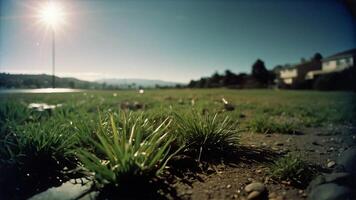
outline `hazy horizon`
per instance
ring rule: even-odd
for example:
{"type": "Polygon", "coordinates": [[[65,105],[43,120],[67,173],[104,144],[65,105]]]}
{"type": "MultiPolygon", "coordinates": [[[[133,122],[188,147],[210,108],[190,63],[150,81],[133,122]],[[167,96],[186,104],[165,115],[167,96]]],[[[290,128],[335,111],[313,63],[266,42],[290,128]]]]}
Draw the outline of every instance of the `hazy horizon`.
{"type": "MultiPolygon", "coordinates": [[[[279,64],[298,63],[302,57],[309,58],[318,51],[325,57],[355,47],[355,22],[345,6],[336,0],[318,1],[282,1],[278,0],[262,1],[149,1],[73,1],[65,0],[60,2],[66,14],[66,23],[56,31],[56,75],[62,77],[73,77],[90,81],[106,78],[159,80],[186,83],[190,80],[210,75],[216,71],[221,73],[227,69],[237,73],[242,72],[250,72],[251,66],[257,58],[263,59],[268,70],[279,64]]],[[[35,16],[41,3],[48,2],[35,0],[20,1],[0,0],[0,72],[39,74],[51,74],[51,37],[43,26],[39,25],[35,16]]]]}

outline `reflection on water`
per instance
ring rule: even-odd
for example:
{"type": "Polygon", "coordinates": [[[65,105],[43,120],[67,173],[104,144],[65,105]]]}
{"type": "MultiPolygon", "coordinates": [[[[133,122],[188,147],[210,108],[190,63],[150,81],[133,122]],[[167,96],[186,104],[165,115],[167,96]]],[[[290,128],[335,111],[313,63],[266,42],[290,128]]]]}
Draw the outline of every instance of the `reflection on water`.
{"type": "Polygon", "coordinates": [[[0,94],[18,93],[63,93],[78,92],[85,91],[80,89],[62,88],[40,88],[38,89],[0,89],[0,94]]]}

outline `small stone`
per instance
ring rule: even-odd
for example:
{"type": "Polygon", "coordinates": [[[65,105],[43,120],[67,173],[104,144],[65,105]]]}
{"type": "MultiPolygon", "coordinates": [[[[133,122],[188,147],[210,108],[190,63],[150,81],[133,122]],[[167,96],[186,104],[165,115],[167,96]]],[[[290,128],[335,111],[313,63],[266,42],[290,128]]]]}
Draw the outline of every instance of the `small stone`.
{"type": "Polygon", "coordinates": [[[327,163],[327,167],[330,168],[334,167],[336,164],[334,161],[331,161],[327,163]]]}
{"type": "Polygon", "coordinates": [[[257,191],[254,191],[250,193],[247,198],[248,200],[252,200],[257,199],[261,196],[261,192],[257,191]]]}
{"type": "Polygon", "coordinates": [[[232,197],[233,199],[237,199],[238,197],[237,193],[236,195],[235,193],[232,197]]]}
{"type": "Polygon", "coordinates": [[[260,192],[260,193],[265,191],[266,189],[266,188],[264,184],[259,182],[254,182],[250,184],[245,187],[245,191],[248,193],[253,192],[251,191],[256,191],[260,192]]]}
{"type": "Polygon", "coordinates": [[[257,171],[255,172],[259,174],[263,172],[262,171],[261,169],[257,169],[259,170],[255,170],[257,171]]]}
{"type": "Polygon", "coordinates": [[[187,189],[186,194],[190,195],[194,192],[192,190],[188,190],[187,189]]]}
{"type": "Polygon", "coordinates": [[[331,152],[335,150],[335,148],[334,147],[330,147],[327,151],[327,152],[331,152]]]}
{"type": "Polygon", "coordinates": [[[274,192],[270,192],[272,193],[269,193],[268,197],[269,199],[274,198],[278,197],[276,196],[278,195],[274,192]]]}
{"type": "Polygon", "coordinates": [[[231,185],[229,183],[226,187],[227,189],[231,188],[231,185]]]}
{"type": "Polygon", "coordinates": [[[328,184],[323,184],[318,186],[311,191],[308,198],[310,200],[333,199],[352,199],[353,193],[352,189],[347,187],[331,183],[326,183],[328,184]]]}
{"type": "Polygon", "coordinates": [[[281,142],[277,142],[273,144],[276,146],[281,146],[285,145],[281,142]]]}

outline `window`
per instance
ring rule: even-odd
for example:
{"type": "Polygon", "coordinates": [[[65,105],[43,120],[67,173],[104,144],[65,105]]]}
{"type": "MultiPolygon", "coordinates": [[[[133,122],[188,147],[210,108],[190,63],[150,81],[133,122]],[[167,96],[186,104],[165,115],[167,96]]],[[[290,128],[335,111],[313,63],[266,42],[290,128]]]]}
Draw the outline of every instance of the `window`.
{"type": "Polygon", "coordinates": [[[351,58],[345,58],[345,63],[350,64],[351,62],[351,58]]]}

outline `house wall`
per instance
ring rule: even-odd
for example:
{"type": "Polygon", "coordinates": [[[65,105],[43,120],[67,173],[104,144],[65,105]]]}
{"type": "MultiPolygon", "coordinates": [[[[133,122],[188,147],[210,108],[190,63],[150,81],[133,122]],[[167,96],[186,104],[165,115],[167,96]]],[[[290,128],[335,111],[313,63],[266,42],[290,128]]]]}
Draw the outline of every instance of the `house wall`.
{"type": "Polygon", "coordinates": [[[352,66],[354,63],[355,62],[354,57],[350,56],[349,57],[339,58],[339,59],[323,61],[322,66],[322,70],[325,71],[339,71],[352,66]]]}
{"type": "Polygon", "coordinates": [[[297,69],[285,69],[280,71],[280,79],[282,79],[283,83],[289,85],[293,84],[294,80],[297,76],[298,74],[297,69]]]}
{"type": "Polygon", "coordinates": [[[297,70],[295,69],[284,69],[286,70],[281,70],[280,73],[280,78],[284,79],[288,78],[292,78],[297,77],[297,70]]]}

